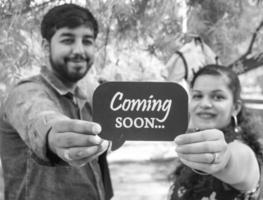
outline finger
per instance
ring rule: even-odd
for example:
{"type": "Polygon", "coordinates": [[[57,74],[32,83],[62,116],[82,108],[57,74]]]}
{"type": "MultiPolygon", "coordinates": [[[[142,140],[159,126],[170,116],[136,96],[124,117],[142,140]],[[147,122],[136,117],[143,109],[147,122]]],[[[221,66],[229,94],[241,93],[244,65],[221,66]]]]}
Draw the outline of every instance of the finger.
{"type": "Polygon", "coordinates": [[[110,142],[106,140],[103,140],[103,141],[99,147],[98,151],[91,156],[87,158],[86,157],[86,161],[90,161],[98,157],[102,154],[108,149],[109,145],[110,142]]]}
{"type": "Polygon", "coordinates": [[[62,156],[63,154],[62,159],[66,161],[71,161],[72,159],[69,155],[69,151],[67,148],[65,151],[64,149],[62,156]]]}
{"type": "MultiPolygon", "coordinates": [[[[104,148],[97,147],[99,148],[95,150],[96,149],[92,150],[90,149],[88,153],[88,156],[83,155],[88,152],[86,151],[88,150],[84,150],[84,153],[78,154],[78,152],[75,156],[76,160],[72,159],[67,162],[72,166],[81,167],[85,165],[93,160],[97,158],[102,154],[104,153],[106,149],[104,148]],[[83,158],[80,158],[81,157],[83,158]]],[[[108,147],[108,143],[107,141],[107,145],[108,147]]],[[[74,152],[71,153],[74,154],[74,152]]],[[[74,158],[74,155],[73,156],[74,158]]]]}
{"type": "Polygon", "coordinates": [[[72,148],[64,149],[63,152],[63,160],[64,160],[68,162],[80,162],[84,159],[90,158],[91,157],[99,152],[100,147],[98,146],[93,146],[91,147],[86,147],[72,148]]]}
{"type": "Polygon", "coordinates": [[[62,134],[56,134],[55,138],[56,142],[56,146],[60,148],[64,148],[81,147],[85,147],[97,145],[101,144],[101,143],[103,140],[97,135],[87,135],[75,133],[70,132],[66,132],[62,134]]]}
{"type": "Polygon", "coordinates": [[[216,171],[218,170],[216,165],[214,163],[213,165],[205,163],[199,163],[186,160],[182,158],[180,159],[182,163],[183,163],[189,167],[193,169],[201,171],[206,173],[211,174],[216,171]]]}
{"type": "Polygon", "coordinates": [[[107,140],[103,140],[101,144],[100,145],[100,151],[105,152],[103,151],[107,151],[110,147],[111,142],[107,140]]]}
{"type": "Polygon", "coordinates": [[[75,132],[83,134],[99,134],[101,131],[101,126],[97,123],[89,121],[80,120],[74,119],[62,119],[64,120],[60,120],[53,123],[52,127],[59,132],[75,132]]]}
{"type": "Polygon", "coordinates": [[[93,156],[86,158],[73,161],[69,161],[68,164],[75,167],[82,167],[86,165],[86,164],[90,162],[96,158],[101,154],[103,153],[99,153],[97,154],[96,154],[93,156]]]}
{"type": "Polygon", "coordinates": [[[99,155],[107,150],[109,146],[109,141],[105,140],[103,140],[103,141],[100,145],[88,147],[81,147],[69,148],[63,149],[63,155],[65,159],[69,161],[73,160],[75,161],[89,158],[93,157],[97,155],[99,155]]]}
{"type": "Polygon", "coordinates": [[[209,153],[214,153],[223,151],[227,148],[227,144],[225,142],[219,141],[207,141],[205,142],[193,143],[191,144],[179,145],[176,147],[176,151],[177,153],[192,154],[209,153]]]}
{"type": "Polygon", "coordinates": [[[198,154],[184,154],[178,153],[178,157],[191,162],[201,163],[208,164],[212,164],[210,163],[214,161],[214,154],[210,153],[198,154]]]}
{"type": "Polygon", "coordinates": [[[205,141],[212,141],[217,140],[223,138],[224,138],[224,136],[222,132],[218,130],[214,129],[209,129],[211,130],[206,130],[192,133],[184,134],[177,136],[174,141],[178,145],[194,143],[205,141]]]}

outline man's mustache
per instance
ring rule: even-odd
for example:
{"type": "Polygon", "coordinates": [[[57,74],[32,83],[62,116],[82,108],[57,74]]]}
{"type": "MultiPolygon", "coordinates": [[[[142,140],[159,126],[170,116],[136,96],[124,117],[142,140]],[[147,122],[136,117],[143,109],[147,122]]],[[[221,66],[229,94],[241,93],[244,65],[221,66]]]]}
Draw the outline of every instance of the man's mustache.
{"type": "Polygon", "coordinates": [[[87,58],[81,55],[76,55],[72,57],[66,57],[65,60],[68,61],[76,62],[80,62],[84,61],[89,62],[90,58],[87,58]]]}

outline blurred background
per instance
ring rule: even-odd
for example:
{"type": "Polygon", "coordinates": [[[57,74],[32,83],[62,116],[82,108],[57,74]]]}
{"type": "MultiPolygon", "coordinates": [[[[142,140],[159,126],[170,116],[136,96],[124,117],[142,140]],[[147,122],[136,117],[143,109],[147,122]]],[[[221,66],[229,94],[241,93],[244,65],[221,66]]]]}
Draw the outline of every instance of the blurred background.
{"type": "MultiPolygon", "coordinates": [[[[81,83],[85,89],[91,93],[97,87],[97,83],[102,77],[108,80],[129,81],[166,81],[162,74],[166,68],[166,64],[172,55],[197,36],[214,51],[222,64],[232,68],[239,74],[243,88],[243,97],[247,104],[257,115],[260,122],[263,108],[263,25],[263,5],[261,0],[131,0],[35,0],[0,0],[0,108],[9,88],[20,79],[38,73],[41,65],[46,62],[41,46],[40,25],[43,14],[54,5],[65,3],[75,3],[87,7],[93,12],[99,23],[100,31],[97,40],[97,54],[96,61],[91,71],[81,83]]],[[[130,199],[137,200],[144,199],[159,200],[168,199],[171,175],[177,163],[173,142],[126,142],[121,148],[108,155],[115,194],[113,200],[130,199]]],[[[3,182],[0,177],[0,200],[3,200],[3,182]]]]}

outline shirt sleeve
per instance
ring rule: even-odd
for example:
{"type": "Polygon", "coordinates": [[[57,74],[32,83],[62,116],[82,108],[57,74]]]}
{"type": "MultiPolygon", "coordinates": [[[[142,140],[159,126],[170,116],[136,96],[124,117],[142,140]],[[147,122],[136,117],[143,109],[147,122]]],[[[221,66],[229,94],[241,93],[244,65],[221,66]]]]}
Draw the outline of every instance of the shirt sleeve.
{"type": "Polygon", "coordinates": [[[69,118],[64,115],[58,103],[47,91],[44,86],[36,83],[31,82],[27,82],[16,86],[9,94],[4,107],[6,119],[11,126],[15,129],[22,139],[38,158],[44,161],[50,161],[49,157],[47,157],[47,135],[51,128],[51,123],[54,119],[69,118]]]}

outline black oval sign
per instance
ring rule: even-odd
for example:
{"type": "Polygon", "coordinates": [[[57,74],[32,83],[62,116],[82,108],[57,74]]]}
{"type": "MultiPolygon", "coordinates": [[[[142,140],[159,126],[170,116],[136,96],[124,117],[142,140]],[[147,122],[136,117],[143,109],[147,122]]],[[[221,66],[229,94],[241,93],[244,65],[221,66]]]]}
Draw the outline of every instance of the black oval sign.
{"type": "Polygon", "coordinates": [[[95,91],[93,97],[93,120],[101,124],[102,128],[101,137],[113,141],[114,145],[119,147],[126,140],[160,141],[172,141],[176,135],[184,133],[186,131],[188,124],[188,97],[186,91],[179,84],[170,82],[108,82],[99,86],[95,91]]]}

